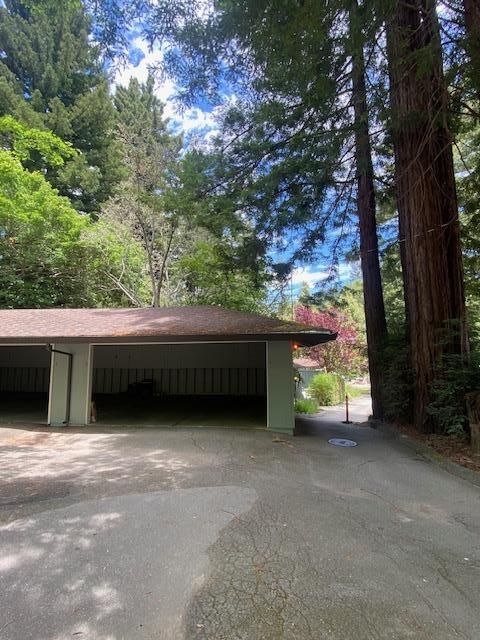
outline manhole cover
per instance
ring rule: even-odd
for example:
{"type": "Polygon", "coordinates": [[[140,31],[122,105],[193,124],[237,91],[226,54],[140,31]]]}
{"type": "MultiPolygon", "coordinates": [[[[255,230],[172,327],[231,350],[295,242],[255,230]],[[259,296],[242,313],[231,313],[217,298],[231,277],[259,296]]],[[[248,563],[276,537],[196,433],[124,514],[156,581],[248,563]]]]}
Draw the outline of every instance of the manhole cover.
{"type": "Polygon", "coordinates": [[[357,442],[347,439],[333,438],[328,441],[328,442],[333,445],[337,446],[346,447],[353,447],[357,446],[357,442]]]}

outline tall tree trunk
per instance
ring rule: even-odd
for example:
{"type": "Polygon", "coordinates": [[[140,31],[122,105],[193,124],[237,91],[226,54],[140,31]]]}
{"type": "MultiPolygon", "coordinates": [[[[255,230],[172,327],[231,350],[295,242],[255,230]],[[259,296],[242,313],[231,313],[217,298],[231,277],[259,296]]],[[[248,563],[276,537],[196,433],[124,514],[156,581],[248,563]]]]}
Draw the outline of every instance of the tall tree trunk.
{"type": "Polygon", "coordinates": [[[352,44],[352,92],[355,122],[355,144],[357,191],[357,209],[359,224],[361,259],[368,354],[373,416],[378,419],[383,419],[381,358],[387,330],[379,258],[376,217],[376,206],[372,152],[369,133],[368,109],[365,78],[364,43],[363,31],[359,16],[358,0],[351,0],[350,13],[350,40],[352,44]]]}
{"type": "Polygon", "coordinates": [[[152,307],[157,308],[161,307],[160,306],[160,285],[156,278],[154,278],[153,290],[152,299],[152,307]]]}
{"type": "Polygon", "coordinates": [[[467,52],[470,58],[471,66],[470,77],[477,94],[477,98],[480,98],[480,0],[463,0],[465,26],[467,39],[466,44],[467,52]]]}
{"type": "Polygon", "coordinates": [[[444,352],[465,353],[468,348],[466,329],[462,259],[460,246],[458,212],[451,139],[448,124],[448,98],[443,74],[442,55],[435,0],[395,0],[392,15],[386,20],[390,78],[390,96],[395,157],[397,201],[401,229],[405,239],[403,261],[412,366],[415,378],[413,411],[415,426],[422,431],[432,431],[435,426],[427,411],[430,395],[430,387],[435,375],[435,363],[444,352]]]}
{"type": "Polygon", "coordinates": [[[465,29],[467,36],[467,51],[472,64],[472,69],[471,76],[477,91],[477,97],[480,96],[480,0],[463,0],[463,7],[465,19],[465,29]]]}
{"type": "Polygon", "coordinates": [[[165,248],[158,272],[158,274],[155,279],[155,293],[153,307],[160,307],[160,298],[165,278],[167,267],[167,263],[169,259],[172,246],[173,239],[176,231],[176,227],[172,226],[168,237],[167,244],[165,248]]]}
{"type": "Polygon", "coordinates": [[[467,36],[476,39],[480,38],[480,0],[463,0],[464,11],[465,19],[465,24],[467,36]]]}

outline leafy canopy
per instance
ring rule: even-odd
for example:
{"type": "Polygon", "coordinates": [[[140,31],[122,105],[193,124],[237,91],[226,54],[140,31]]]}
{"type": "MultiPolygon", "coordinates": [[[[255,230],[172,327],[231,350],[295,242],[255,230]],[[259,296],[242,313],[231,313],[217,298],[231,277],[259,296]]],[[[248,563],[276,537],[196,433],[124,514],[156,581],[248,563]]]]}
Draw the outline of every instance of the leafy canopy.
{"type": "Polygon", "coordinates": [[[0,146],[4,149],[9,149],[14,157],[18,159],[24,166],[39,165],[44,168],[53,167],[60,167],[64,165],[66,160],[75,156],[76,152],[71,144],[64,141],[50,131],[36,129],[26,126],[11,116],[1,116],[0,121],[0,146]]]}
{"type": "Polygon", "coordinates": [[[138,246],[131,242],[128,253],[108,225],[91,222],[89,218],[78,213],[67,198],[60,195],[39,171],[32,172],[23,166],[18,155],[28,162],[28,154],[40,147],[47,162],[52,156],[54,162],[58,159],[55,154],[72,151],[68,145],[64,145],[52,134],[30,130],[7,118],[7,133],[16,132],[20,151],[15,151],[15,140],[12,150],[0,149],[0,308],[68,306],[95,306],[99,304],[125,304],[125,300],[118,289],[112,289],[110,276],[117,277],[126,270],[130,281],[141,280],[143,264],[138,246]]]}

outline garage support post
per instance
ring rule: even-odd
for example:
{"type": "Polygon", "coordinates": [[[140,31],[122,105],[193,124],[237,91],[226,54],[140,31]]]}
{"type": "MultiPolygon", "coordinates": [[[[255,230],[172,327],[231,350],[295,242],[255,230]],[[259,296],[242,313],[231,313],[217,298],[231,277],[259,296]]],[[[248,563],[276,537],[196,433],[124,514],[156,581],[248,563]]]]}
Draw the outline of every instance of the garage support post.
{"type": "Polygon", "coordinates": [[[286,341],[271,341],[266,343],[266,371],[267,393],[267,428],[272,431],[288,434],[293,434],[294,428],[294,389],[292,355],[291,343],[286,341]]]}
{"type": "Polygon", "coordinates": [[[48,415],[48,424],[52,426],[83,426],[88,424],[90,420],[90,411],[92,376],[92,367],[93,361],[91,344],[56,344],[52,346],[56,351],[51,352],[51,364],[48,415]],[[68,422],[66,421],[68,401],[70,397],[70,409],[68,422]],[[69,361],[71,359],[71,368],[70,377],[68,371],[69,361]],[[70,359],[66,354],[72,355],[70,359]]]}

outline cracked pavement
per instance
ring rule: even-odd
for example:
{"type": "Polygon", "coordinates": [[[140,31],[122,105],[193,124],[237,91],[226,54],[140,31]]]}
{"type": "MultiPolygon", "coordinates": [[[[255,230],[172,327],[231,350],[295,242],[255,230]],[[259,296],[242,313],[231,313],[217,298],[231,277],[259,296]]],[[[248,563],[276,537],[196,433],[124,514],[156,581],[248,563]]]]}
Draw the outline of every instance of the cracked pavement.
{"type": "MultiPolygon", "coordinates": [[[[453,638],[476,640],[480,637],[480,489],[440,468],[389,435],[359,424],[343,425],[341,412],[331,409],[318,418],[299,421],[299,436],[293,438],[249,430],[128,428],[51,430],[31,427],[0,428],[0,640],[65,640],[69,638],[96,640],[322,640],[449,640],[453,638]],[[355,439],[359,447],[337,448],[327,443],[334,436],[355,439]]],[[[362,398],[352,404],[353,419],[362,420],[369,410],[362,398]]]]}

